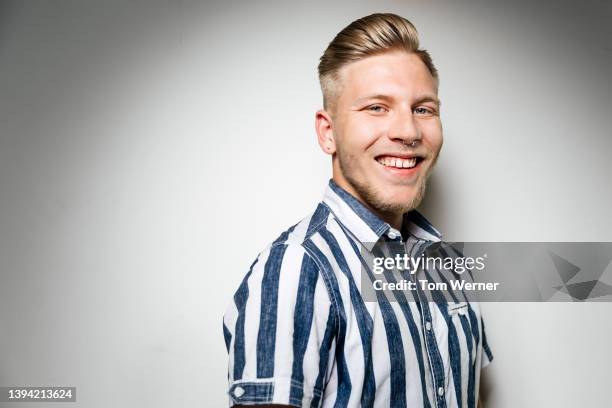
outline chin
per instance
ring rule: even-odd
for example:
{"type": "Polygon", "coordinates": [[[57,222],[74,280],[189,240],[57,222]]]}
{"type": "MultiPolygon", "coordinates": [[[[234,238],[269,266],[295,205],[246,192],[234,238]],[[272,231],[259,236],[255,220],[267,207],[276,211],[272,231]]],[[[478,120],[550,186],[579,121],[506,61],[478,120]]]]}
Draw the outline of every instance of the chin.
{"type": "Polygon", "coordinates": [[[393,206],[398,207],[406,206],[414,201],[417,195],[414,191],[409,194],[398,194],[390,197],[386,197],[386,202],[393,206]]]}
{"type": "Polygon", "coordinates": [[[371,204],[380,211],[387,212],[396,213],[400,212],[403,213],[407,211],[411,208],[414,198],[414,194],[409,196],[379,196],[378,200],[371,204]]]}
{"type": "Polygon", "coordinates": [[[409,191],[404,191],[400,193],[387,197],[386,201],[389,205],[389,207],[397,209],[396,212],[401,212],[403,213],[415,209],[419,205],[422,200],[424,196],[425,191],[424,184],[420,183],[410,187],[409,191]]]}
{"type": "Polygon", "coordinates": [[[397,201],[393,202],[392,206],[399,212],[404,213],[415,208],[418,204],[417,202],[415,206],[414,199],[414,197],[411,197],[404,200],[397,201]]]}

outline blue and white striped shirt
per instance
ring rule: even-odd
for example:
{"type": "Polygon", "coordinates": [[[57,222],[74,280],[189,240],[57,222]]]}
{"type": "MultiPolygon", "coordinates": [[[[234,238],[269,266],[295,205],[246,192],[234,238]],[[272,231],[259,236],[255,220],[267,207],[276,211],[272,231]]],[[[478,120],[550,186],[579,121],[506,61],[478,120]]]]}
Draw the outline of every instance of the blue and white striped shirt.
{"type": "Polygon", "coordinates": [[[459,313],[438,303],[418,301],[403,302],[380,295],[377,302],[365,302],[360,289],[363,247],[383,239],[422,242],[440,241],[441,235],[416,209],[405,214],[401,231],[396,230],[376,216],[331,179],[322,200],[313,213],[283,233],[256,258],[238,289],[224,316],[223,329],[229,356],[229,405],[278,404],[308,407],[475,407],[478,399],[480,370],[493,359],[486,338],[479,303],[467,302],[459,313]]]}

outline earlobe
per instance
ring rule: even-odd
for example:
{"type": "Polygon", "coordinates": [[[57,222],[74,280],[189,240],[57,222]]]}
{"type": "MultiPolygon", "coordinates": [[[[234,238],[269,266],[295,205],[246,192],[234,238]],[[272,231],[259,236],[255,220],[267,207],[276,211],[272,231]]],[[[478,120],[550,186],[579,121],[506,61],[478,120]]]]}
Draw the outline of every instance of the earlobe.
{"type": "Polygon", "coordinates": [[[329,128],[328,134],[324,144],[324,150],[329,153],[331,154],[335,153],[335,140],[334,136],[333,129],[329,128]]]}

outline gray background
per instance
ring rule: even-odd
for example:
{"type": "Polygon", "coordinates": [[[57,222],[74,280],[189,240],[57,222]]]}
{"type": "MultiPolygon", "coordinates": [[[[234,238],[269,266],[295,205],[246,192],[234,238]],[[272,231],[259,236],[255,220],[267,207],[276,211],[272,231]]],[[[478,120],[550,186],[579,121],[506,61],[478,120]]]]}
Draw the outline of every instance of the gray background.
{"type": "MultiPolygon", "coordinates": [[[[353,19],[378,11],[397,12],[414,22],[440,71],[445,145],[422,210],[451,241],[612,241],[611,140],[612,113],[610,5],[604,1],[531,3],[475,1],[214,3],[187,1],[59,1],[1,1],[0,5],[0,385],[61,385],[78,387],[77,407],[218,407],[226,405],[226,356],[220,320],[232,295],[254,257],[277,234],[314,209],[331,174],[329,158],[320,152],[315,140],[314,113],[321,103],[316,74],[317,59],[335,34],[353,19]]],[[[520,304],[484,304],[488,334],[496,359],[486,372],[491,407],[563,407],[608,405],[612,348],[612,304],[520,304]]]]}

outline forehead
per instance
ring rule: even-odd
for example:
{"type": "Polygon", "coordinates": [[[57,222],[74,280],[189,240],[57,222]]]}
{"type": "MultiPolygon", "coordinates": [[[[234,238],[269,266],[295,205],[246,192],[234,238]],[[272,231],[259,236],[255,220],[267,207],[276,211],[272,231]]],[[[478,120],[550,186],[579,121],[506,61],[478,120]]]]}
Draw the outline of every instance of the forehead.
{"type": "Polygon", "coordinates": [[[399,97],[415,97],[424,93],[432,93],[437,94],[435,80],[425,65],[416,54],[399,51],[394,51],[368,57],[351,63],[341,68],[340,75],[342,86],[341,98],[349,101],[371,93],[386,94],[399,97]]]}

